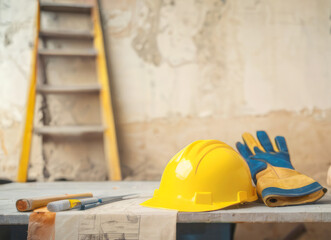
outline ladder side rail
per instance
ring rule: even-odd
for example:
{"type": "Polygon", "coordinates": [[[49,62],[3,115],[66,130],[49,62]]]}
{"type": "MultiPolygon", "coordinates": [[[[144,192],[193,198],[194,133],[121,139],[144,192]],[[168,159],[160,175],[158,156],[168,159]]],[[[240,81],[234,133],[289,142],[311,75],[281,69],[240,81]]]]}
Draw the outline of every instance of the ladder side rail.
{"type": "Polygon", "coordinates": [[[95,0],[95,5],[92,10],[92,17],[94,29],[94,46],[97,51],[96,61],[97,73],[97,77],[99,82],[101,86],[100,97],[101,108],[103,124],[105,125],[104,140],[104,146],[105,156],[108,168],[108,179],[117,181],[122,179],[120,165],[115,125],[111,100],[107,65],[103,37],[100,14],[99,13],[98,0],[95,0]]]}
{"type": "Polygon", "coordinates": [[[18,170],[17,179],[18,182],[26,182],[27,178],[28,167],[31,149],[32,138],[33,130],[34,114],[36,95],[37,72],[38,58],[39,33],[40,27],[40,5],[38,0],[37,2],[36,30],[35,34],[34,47],[32,55],[32,61],[31,65],[32,67],[30,78],[30,83],[26,108],[25,126],[22,141],[22,149],[20,155],[18,170]]]}

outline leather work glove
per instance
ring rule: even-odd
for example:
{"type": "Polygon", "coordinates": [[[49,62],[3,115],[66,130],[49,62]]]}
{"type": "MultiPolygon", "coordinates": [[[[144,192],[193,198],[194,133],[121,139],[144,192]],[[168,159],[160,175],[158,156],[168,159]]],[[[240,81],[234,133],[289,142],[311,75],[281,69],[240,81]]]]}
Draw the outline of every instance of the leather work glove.
{"type": "Polygon", "coordinates": [[[278,135],[275,139],[275,144],[271,143],[270,139],[265,131],[257,131],[257,141],[250,133],[244,133],[242,136],[245,144],[237,142],[236,147],[248,164],[251,172],[252,178],[256,186],[258,195],[260,196],[265,204],[270,207],[305,204],[314,202],[321,198],[326,193],[327,189],[323,188],[320,184],[313,179],[296,171],[291,163],[287,145],[284,137],[278,135]]]}

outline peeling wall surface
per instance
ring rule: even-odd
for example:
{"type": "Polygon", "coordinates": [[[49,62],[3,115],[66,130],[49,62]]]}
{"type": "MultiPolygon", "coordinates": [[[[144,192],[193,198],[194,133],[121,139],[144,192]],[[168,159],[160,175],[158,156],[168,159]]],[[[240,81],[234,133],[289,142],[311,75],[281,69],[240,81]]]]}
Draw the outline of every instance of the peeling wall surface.
{"type": "MultiPolygon", "coordinates": [[[[126,179],[159,180],[165,166],[174,154],[191,142],[200,139],[218,139],[234,146],[244,131],[254,132],[261,129],[267,130],[271,136],[284,135],[287,139],[294,166],[300,171],[309,175],[325,185],[327,169],[330,165],[331,123],[331,40],[330,1],[294,1],[209,0],[205,1],[115,0],[111,1],[101,0],[101,9],[110,71],[111,85],[123,175],[126,179]]],[[[35,0],[0,0],[0,174],[2,178],[15,179],[22,139],[26,100],[28,88],[36,9],[35,0]]],[[[53,139],[41,139],[35,136],[30,164],[29,177],[42,181],[64,178],[74,180],[104,180],[106,175],[101,142],[96,138],[84,143],[60,142],[53,139]]],[[[100,124],[98,100],[91,96],[83,98],[48,96],[49,117],[47,123],[51,125],[100,124]]],[[[47,76],[49,84],[83,84],[95,81],[95,72],[93,63],[80,59],[70,61],[55,59],[47,62],[47,76]]],[[[42,17],[42,27],[72,29],[91,28],[91,22],[78,16],[52,14],[42,17]]],[[[48,48],[87,48],[90,43],[54,42],[48,44],[48,48]]],[[[37,99],[36,125],[40,124],[42,99],[37,99]]]]}
{"type": "Polygon", "coordinates": [[[266,129],[272,136],[283,135],[287,138],[293,163],[298,170],[308,174],[325,184],[327,168],[330,164],[331,102],[330,92],[331,84],[331,68],[330,1],[249,1],[245,0],[217,1],[109,1],[103,0],[102,4],[104,23],[109,51],[112,79],[112,87],[119,129],[120,148],[124,175],[131,179],[159,179],[168,160],[180,149],[196,139],[219,139],[233,146],[241,138],[241,134],[246,131],[253,133],[257,130],[266,129]]]}
{"type": "Polygon", "coordinates": [[[17,168],[19,156],[22,144],[24,114],[31,67],[31,51],[33,47],[34,29],[34,22],[37,4],[33,1],[17,0],[13,1],[7,0],[0,0],[0,178],[16,179],[17,168]]]}

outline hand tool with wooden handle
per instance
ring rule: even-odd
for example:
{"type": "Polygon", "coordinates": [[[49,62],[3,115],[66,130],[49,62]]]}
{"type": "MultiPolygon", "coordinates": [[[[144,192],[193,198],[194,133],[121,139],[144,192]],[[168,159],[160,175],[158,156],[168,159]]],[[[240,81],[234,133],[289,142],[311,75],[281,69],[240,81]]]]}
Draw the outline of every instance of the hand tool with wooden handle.
{"type": "Polygon", "coordinates": [[[51,202],[60,200],[76,198],[80,198],[93,197],[93,194],[91,193],[83,193],[79,194],[69,194],[53,196],[36,198],[26,199],[20,199],[16,201],[16,206],[17,210],[22,212],[24,211],[28,211],[41,207],[47,206],[47,204],[51,202]]]}

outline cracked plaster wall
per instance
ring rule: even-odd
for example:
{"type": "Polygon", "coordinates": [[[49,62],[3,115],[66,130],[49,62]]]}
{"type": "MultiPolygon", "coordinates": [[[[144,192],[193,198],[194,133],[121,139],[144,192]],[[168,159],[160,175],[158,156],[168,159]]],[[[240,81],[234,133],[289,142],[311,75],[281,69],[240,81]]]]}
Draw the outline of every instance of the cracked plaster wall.
{"type": "Polygon", "coordinates": [[[36,12],[36,4],[32,1],[16,0],[18,1],[1,0],[0,3],[0,177],[3,178],[15,179],[17,170],[18,161],[21,145],[21,140],[23,128],[23,116],[26,100],[30,72],[31,56],[31,52],[33,44],[34,26],[34,20],[36,12]]]}
{"type": "MultiPolygon", "coordinates": [[[[111,1],[102,0],[101,4],[111,77],[112,94],[118,129],[119,146],[123,175],[128,179],[158,180],[168,160],[179,150],[194,140],[212,138],[219,139],[233,146],[243,132],[265,129],[273,136],[280,134],[287,137],[294,165],[299,170],[310,175],[325,184],[327,168],[330,164],[331,100],[329,94],[331,86],[330,1],[266,1],[235,0],[221,1],[212,0],[204,1],[115,0],[111,1]]],[[[18,1],[1,0],[0,11],[0,101],[1,118],[0,123],[0,166],[1,176],[14,179],[20,150],[26,93],[28,86],[35,6],[32,1],[18,1]]],[[[80,153],[78,145],[69,150],[69,144],[60,145],[47,141],[43,157],[40,149],[41,139],[35,138],[35,152],[31,161],[30,175],[40,180],[52,180],[63,177],[80,180],[104,180],[105,174],[100,145],[95,142],[83,147],[91,149],[90,153],[80,153]],[[45,165],[47,170],[45,179],[45,165]]],[[[98,123],[98,112],[94,111],[97,104],[93,99],[81,101],[70,99],[49,98],[48,104],[53,108],[51,124],[98,123]],[[84,109],[93,109],[82,115],[84,109]]],[[[76,73],[75,82],[83,84],[93,78],[93,66],[81,60],[65,63],[55,60],[48,63],[49,82],[65,84],[76,73]]],[[[50,16],[44,21],[50,26],[57,22],[68,27],[68,23],[55,16],[50,16]]],[[[82,27],[82,19],[74,20],[67,16],[74,28],[82,27]]],[[[51,43],[50,47],[65,47],[65,43],[51,43]]]]}

